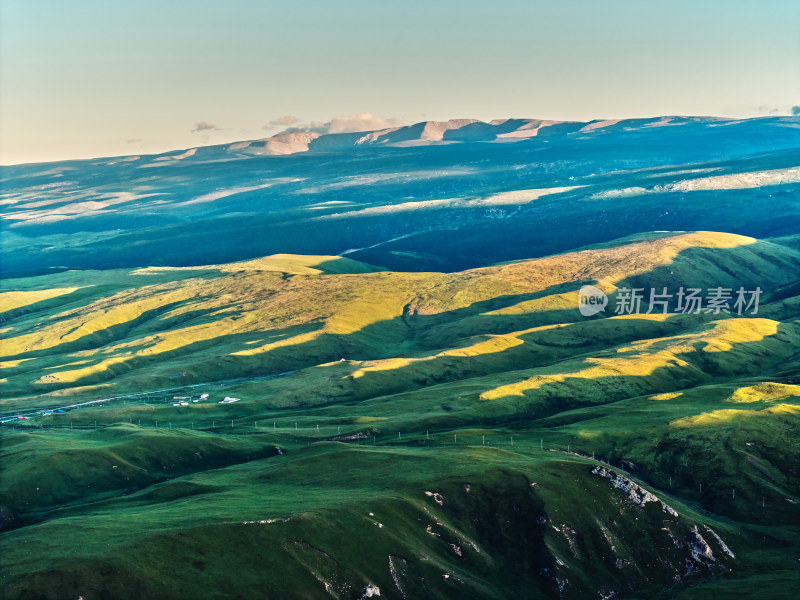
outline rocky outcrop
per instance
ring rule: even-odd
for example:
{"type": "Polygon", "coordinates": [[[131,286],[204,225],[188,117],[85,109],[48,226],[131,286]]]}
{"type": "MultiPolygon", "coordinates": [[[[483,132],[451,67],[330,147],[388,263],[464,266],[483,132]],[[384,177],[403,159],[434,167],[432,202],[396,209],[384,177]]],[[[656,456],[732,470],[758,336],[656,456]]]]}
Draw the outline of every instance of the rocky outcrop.
{"type": "Polygon", "coordinates": [[[425,491],[425,495],[433,498],[436,503],[441,506],[443,506],[444,502],[444,498],[441,494],[437,492],[425,491]]]}
{"type": "Polygon", "coordinates": [[[700,562],[704,559],[711,561],[716,561],[711,548],[699,532],[696,525],[692,528],[689,543],[689,547],[692,557],[696,562],[700,562]]]}
{"type": "Polygon", "coordinates": [[[653,502],[660,503],[662,510],[674,517],[680,516],[676,511],[653,494],[629,479],[615,472],[600,466],[596,466],[592,471],[593,474],[610,479],[613,486],[628,494],[629,498],[636,504],[642,507],[649,502],[653,502]]]}
{"type": "Polygon", "coordinates": [[[361,597],[362,600],[369,598],[377,597],[381,596],[380,590],[378,586],[372,584],[368,584],[364,590],[361,597]]]}
{"type": "Polygon", "coordinates": [[[704,527],[708,533],[710,533],[715,539],[723,552],[731,558],[735,558],[735,555],[727,545],[716,532],[706,525],[704,527]]]}

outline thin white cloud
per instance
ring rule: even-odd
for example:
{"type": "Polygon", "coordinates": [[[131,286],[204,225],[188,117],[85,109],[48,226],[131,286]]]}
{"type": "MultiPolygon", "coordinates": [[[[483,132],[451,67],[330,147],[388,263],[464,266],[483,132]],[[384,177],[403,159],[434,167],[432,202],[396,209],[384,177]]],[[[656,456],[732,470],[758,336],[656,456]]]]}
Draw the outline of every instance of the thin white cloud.
{"type": "Polygon", "coordinates": [[[347,133],[373,131],[402,126],[403,122],[399,119],[393,117],[389,118],[384,118],[369,112],[352,115],[342,115],[334,117],[329,122],[314,121],[304,124],[293,123],[281,133],[302,132],[312,132],[324,134],[329,133],[347,133]]]}
{"type": "Polygon", "coordinates": [[[289,127],[297,124],[301,122],[301,119],[295,116],[290,115],[286,115],[273,120],[269,121],[269,123],[262,128],[268,130],[274,129],[280,127],[289,127]]]}
{"type": "Polygon", "coordinates": [[[217,130],[219,128],[214,124],[210,123],[206,121],[202,121],[197,123],[196,123],[191,131],[193,133],[203,131],[213,130],[217,130]]]}
{"type": "Polygon", "coordinates": [[[403,124],[398,118],[392,118],[386,119],[368,112],[355,115],[334,117],[328,125],[328,129],[330,133],[339,133],[352,132],[371,131],[399,126],[403,124]]]}

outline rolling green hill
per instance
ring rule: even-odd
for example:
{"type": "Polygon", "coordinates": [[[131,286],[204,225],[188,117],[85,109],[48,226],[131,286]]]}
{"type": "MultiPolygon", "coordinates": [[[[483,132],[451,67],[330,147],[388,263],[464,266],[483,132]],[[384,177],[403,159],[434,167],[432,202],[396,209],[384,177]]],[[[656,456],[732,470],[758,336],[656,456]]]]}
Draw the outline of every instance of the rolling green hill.
{"type": "Polygon", "coordinates": [[[643,233],[559,254],[455,272],[393,272],[342,257],[280,255],[219,265],[60,272],[5,280],[0,297],[3,341],[0,415],[31,417],[0,424],[0,580],[8,598],[194,597],[359,598],[503,598],[704,598],[767,593],[769,598],[791,598],[797,585],[800,530],[800,252],[791,239],[761,240],[734,234],[701,231],[643,233]],[[642,302],[641,314],[614,314],[625,289],[761,288],[759,311],[682,313],[642,302]],[[592,284],[609,295],[607,311],[587,318],[578,311],[578,290],[592,284]]]}

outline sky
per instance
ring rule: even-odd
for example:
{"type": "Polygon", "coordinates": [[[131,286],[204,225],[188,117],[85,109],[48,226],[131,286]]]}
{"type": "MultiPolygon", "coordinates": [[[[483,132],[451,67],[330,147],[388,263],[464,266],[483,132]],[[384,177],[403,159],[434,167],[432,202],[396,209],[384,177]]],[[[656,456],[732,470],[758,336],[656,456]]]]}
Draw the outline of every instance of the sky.
{"type": "Polygon", "coordinates": [[[268,136],[293,127],[332,131],[375,128],[425,120],[519,118],[578,120],[666,115],[705,115],[743,117],[789,114],[800,104],[800,3],[795,0],[719,0],[652,2],[637,0],[435,0],[398,2],[349,0],[173,0],[113,2],[103,0],[0,0],[0,164],[149,153],[268,136]]]}

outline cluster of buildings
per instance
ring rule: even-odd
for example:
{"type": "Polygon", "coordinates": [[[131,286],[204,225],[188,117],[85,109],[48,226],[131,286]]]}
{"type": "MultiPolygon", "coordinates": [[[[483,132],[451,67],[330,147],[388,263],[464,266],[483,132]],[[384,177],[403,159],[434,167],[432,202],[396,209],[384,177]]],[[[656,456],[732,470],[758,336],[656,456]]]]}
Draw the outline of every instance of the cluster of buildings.
{"type": "MultiPolygon", "coordinates": [[[[173,396],[173,406],[187,406],[191,403],[199,403],[208,401],[210,398],[210,394],[204,393],[195,399],[189,396],[173,396]]],[[[227,396],[218,402],[224,404],[237,402],[241,399],[227,396]]]]}
{"type": "MultiPolygon", "coordinates": [[[[31,419],[31,416],[23,415],[17,415],[15,416],[10,416],[4,417],[0,419],[0,424],[22,421],[31,419]]],[[[46,416],[58,413],[59,414],[64,414],[66,411],[62,409],[55,410],[44,410],[36,412],[35,414],[29,413],[34,416],[46,416]]]]}

